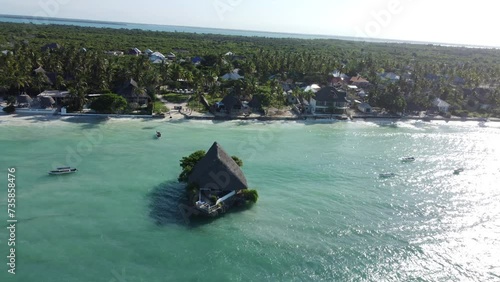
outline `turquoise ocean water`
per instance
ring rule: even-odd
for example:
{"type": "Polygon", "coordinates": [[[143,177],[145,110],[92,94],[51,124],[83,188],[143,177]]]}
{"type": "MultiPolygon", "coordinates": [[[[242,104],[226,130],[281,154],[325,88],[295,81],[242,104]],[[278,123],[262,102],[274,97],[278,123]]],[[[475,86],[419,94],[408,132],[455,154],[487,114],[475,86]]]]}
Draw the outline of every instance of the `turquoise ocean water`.
{"type": "Polygon", "coordinates": [[[0,167],[2,171],[0,197],[0,281],[101,281],[105,282],[146,281],[500,281],[500,124],[489,123],[487,127],[479,127],[476,122],[349,122],[304,123],[300,122],[179,122],[122,119],[97,120],[93,119],[20,117],[14,119],[0,116],[0,167]],[[198,149],[207,149],[217,140],[229,153],[242,158],[249,185],[259,191],[260,201],[249,210],[230,214],[211,222],[184,223],[177,206],[182,199],[182,187],[175,180],[180,171],[179,159],[198,149]],[[7,170],[10,166],[16,168],[17,185],[16,276],[7,274],[7,170]],[[71,165],[80,169],[76,174],[51,178],[47,173],[52,166],[71,165]],[[415,163],[401,163],[399,157],[416,156],[415,163]],[[382,172],[395,172],[397,177],[385,179],[378,178],[382,172]],[[159,140],[153,139],[156,129],[165,136],[159,140]],[[453,175],[453,169],[464,167],[463,174],[453,175]]]}

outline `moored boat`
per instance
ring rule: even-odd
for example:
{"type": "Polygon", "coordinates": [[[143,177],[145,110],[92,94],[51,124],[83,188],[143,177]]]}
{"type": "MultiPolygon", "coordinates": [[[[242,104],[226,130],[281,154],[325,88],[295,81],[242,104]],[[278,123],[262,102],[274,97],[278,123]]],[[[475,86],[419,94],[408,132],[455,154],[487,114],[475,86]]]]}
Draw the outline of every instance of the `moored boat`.
{"type": "Polygon", "coordinates": [[[162,135],[161,134],[159,131],[156,131],[156,136],[157,138],[161,138],[162,135]]]}
{"type": "Polygon", "coordinates": [[[394,173],[381,173],[379,176],[379,177],[384,178],[389,178],[394,177],[397,175],[394,173]]]}
{"type": "Polygon", "coordinates": [[[76,172],[77,170],[76,168],[66,167],[60,167],[55,170],[50,171],[49,174],[52,175],[57,175],[68,174],[76,172]]]}
{"type": "Polygon", "coordinates": [[[401,161],[404,162],[414,162],[415,160],[415,158],[413,157],[404,157],[406,158],[402,158],[401,161]]]}

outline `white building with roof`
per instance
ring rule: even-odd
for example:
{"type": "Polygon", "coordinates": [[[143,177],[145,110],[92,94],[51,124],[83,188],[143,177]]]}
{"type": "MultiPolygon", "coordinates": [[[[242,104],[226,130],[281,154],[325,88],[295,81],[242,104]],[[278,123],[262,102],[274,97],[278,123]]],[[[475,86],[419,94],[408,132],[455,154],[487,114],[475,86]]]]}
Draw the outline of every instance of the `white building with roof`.
{"type": "Polygon", "coordinates": [[[450,105],[450,104],[439,98],[436,98],[433,102],[434,107],[435,107],[441,112],[447,113],[449,109],[450,105]]]}
{"type": "Polygon", "coordinates": [[[149,58],[151,62],[154,62],[159,60],[164,61],[166,59],[165,55],[161,54],[163,53],[157,52],[153,52],[150,56],[149,58]]]}

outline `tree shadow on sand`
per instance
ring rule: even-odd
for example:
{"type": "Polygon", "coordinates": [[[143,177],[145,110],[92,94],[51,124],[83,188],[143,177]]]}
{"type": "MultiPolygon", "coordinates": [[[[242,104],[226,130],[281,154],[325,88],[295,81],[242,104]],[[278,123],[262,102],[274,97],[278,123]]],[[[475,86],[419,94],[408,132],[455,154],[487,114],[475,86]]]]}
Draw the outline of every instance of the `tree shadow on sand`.
{"type": "Polygon", "coordinates": [[[149,196],[150,202],[150,217],[154,220],[157,225],[162,226],[171,225],[169,224],[183,225],[190,228],[195,228],[200,227],[221,219],[230,214],[242,212],[252,208],[253,205],[244,205],[232,207],[228,212],[220,216],[213,218],[197,215],[195,211],[187,207],[188,205],[188,200],[185,188],[186,184],[173,181],[169,181],[159,185],[153,189],[149,196]]]}

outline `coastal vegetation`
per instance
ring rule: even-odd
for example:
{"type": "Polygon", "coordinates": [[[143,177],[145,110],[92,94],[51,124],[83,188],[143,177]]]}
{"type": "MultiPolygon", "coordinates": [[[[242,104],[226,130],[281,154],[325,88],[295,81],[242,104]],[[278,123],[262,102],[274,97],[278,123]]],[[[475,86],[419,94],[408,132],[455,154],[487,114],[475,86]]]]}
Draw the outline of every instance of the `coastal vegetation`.
{"type": "Polygon", "coordinates": [[[126,109],[127,105],[127,101],[122,97],[116,94],[106,94],[99,97],[92,101],[90,108],[94,110],[98,113],[108,114],[115,113],[121,113],[126,109]]]}
{"type": "Polygon", "coordinates": [[[169,112],[170,109],[163,103],[159,101],[155,101],[153,105],[153,113],[158,114],[163,114],[169,112]]]}
{"type": "Polygon", "coordinates": [[[192,171],[194,167],[206,154],[207,153],[203,150],[199,150],[195,152],[186,157],[183,157],[180,161],[180,165],[182,169],[182,171],[178,178],[179,182],[187,182],[188,178],[192,171]]]}
{"type": "MultiPolygon", "coordinates": [[[[335,70],[352,77],[361,76],[370,81],[366,102],[394,113],[426,110],[432,107],[432,101],[438,98],[449,102],[452,115],[469,115],[500,116],[500,50],[399,43],[375,43],[322,39],[306,40],[300,39],[251,37],[101,28],[90,28],[73,26],[0,23],[0,49],[4,50],[0,56],[0,94],[6,97],[19,95],[22,91],[34,96],[45,90],[70,90],[71,96],[63,101],[70,111],[80,111],[88,102],[99,108],[98,103],[90,101],[86,95],[92,93],[119,93],[132,79],[136,96],[148,95],[147,107],[129,97],[127,106],[123,111],[130,112],[152,110],[158,94],[165,94],[176,102],[189,100],[191,106],[201,110],[204,106],[199,102],[202,94],[209,102],[219,101],[229,94],[249,100],[255,98],[260,101],[260,109],[265,112],[269,108],[283,109],[287,104],[282,82],[289,81],[301,86],[313,84],[328,85],[335,70]],[[130,48],[149,49],[169,54],[174,56],[157,64],[144,55],[127,55],[130,48]],[[160,89],[193,89],[192,95],[165,93],[160,89]],[[245,79],[233,80],[220,80],[224,75],[235,71],[245,79]],[[388,81],[381,78],[381,73],[396,73],[401,77],[396,81],[388,81]]],[[[294,95],[305,97],[311,94],[294,89],[294,95]]]]}

